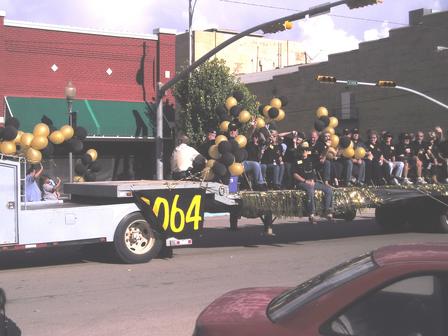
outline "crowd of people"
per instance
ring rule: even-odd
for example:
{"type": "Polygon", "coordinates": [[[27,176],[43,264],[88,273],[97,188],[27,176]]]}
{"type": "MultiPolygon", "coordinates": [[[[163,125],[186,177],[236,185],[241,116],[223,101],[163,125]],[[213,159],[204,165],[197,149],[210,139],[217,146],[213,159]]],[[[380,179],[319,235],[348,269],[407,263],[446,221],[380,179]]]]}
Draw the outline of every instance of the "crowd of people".
{"type": "MultiPolygon", "coordinates": [[[[326,216],[332,219],[332,189],[336,187],[363,186],[428,184],[429,183],[448,183],[448,141],[444,137],[441,127],[436,127],[429,132],[401,133],[396,140],[391,132],[368,130],[364,140],[358,129],[344,129],[338,139],[348,139],[353,149],[362,148],[365,155],[361,157],[348,157],[344,155],[344,147],[332,144],[332,132],[311,130],[308,135],[301,131],[294,131],[279,133],[271,124],[258,130],[253,122],[246,134],[247,140],[247,158],[242,162],[245,170],[244,178],[240,178],[240,186],[254,190],[303,189],[307,195],[307,205],[310,221],[314,221],[315,206],[314,201],[314,190],[318,189],[324,191],[324,203],[326,216]]],[[[199,158],[210,159],[209,148],[215,143],[215,139],[219,132],[214,129],[209,129],[206,138],[196,151],[188,150],[189,162],[187,172],[192,170],[199,158]]],[[[238,134],[238,127],[231,123],[225,135],[229,138],[235,138],[238,134]]],[[[180,175],[176,170],[176,176],[186,176],[180,175]]]]}

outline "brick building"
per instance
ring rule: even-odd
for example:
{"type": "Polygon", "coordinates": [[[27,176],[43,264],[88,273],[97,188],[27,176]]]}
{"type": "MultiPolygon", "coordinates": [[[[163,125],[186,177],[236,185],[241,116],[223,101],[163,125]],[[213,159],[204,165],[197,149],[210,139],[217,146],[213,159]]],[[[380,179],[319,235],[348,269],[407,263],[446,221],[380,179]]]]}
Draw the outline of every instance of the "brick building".
{"type": "Polygon", "coordinates": [[[305,65],[241,76],[242,80],[262,103],[267,103],[275,95],[286,95],[289,99],[289,104],[285,109],[287,118],[277,126],[282,130],[295,129],[308,131],[312,128],[315,118],[315,110],[320,106],[327,106],[331,114],[338,117],[341,127],[359,127],[364,136],[366,129],[389,130],[396,135],[400,132],[432,129],[436,125],[440,125],[444,130],[448,129],[448,110],[416,95],[395,89],[363,86],[347,86],[339,84],[325,84],[317,82],[314,78],[318,74],[334,76],[342,80],[354,80],[366,82],[375,82],[379,79],[396,81],[399,85],[417,90],[448,105],[448,47],[448,32],[448,11],[434,13],[430,10],[419,9],[409,13],[409,26],[391,30],[387,38],[359,44],[359,49],[331,55],[327,62],[305,65]]]}
{"type": "MultiPolygon", "coordinates": [[[[124,177],[152,178],[155,167],[155,115],[151,108],[155,93],[155,82],[166,82],[175,75],[175,31],[167,29],[156,29],[153,34],[112,33],[87,29],[5,20],[5,12],[0,12],[0,125],[9,116],[16,116],[20,121],[22,130],[30,132],[35,124],[39,122],[44,115],[50,118],[57,128],[68,123],[67,103],[64,94],[64,89],[68,81],[72,81],[78,92],[72,109],[77,112],[77,124],[86,128],[88,132],[85,146],[97,148],[101,158],[108,161],[104,165],[113,168],[103,175],[104,179],[124,177]]],[[[168,91],[164,101],[171,114],[167,119],[174,119],[174,99],[168,91]]],[[[170,130],[165,119],[165,136],[171,138],[170,130]]],[[[166,150],[170,151],[171,144],[167,142],[166,150]]]]}

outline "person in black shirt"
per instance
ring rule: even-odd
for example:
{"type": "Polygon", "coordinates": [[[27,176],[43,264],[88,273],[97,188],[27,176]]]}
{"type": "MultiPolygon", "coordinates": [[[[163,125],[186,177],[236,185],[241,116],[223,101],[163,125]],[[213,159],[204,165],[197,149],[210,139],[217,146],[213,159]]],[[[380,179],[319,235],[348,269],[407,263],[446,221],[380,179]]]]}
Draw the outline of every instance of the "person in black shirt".
{"type": "MultiPolygon", "coordinates": [[[[356,179],[356,184],[360,186],[364,185],[365,181],[365,172],[366,170],[365,163],[364,159],[360,159],[352,158],[353,167],[352,174],[356,179]]],[[[359,133],[359,129],[356,128],[352,130],[352,136],[351,138],[354,145],[355,150],[359,147],[366,149],[366,145],[364,143],[360,138],[359,133]]]]}
{"type": "Polygon", "coordinates": [[[270,173],[272,178],[271,179],[271,184],[274,189],[280,189],[282,183],[284,171],[283,153],[283,149],[281,145],[278,140],[278,133],[275,129],[271,131],[271,136],[267,143],[262,152],[261,163],[261,169],[265,180],[267,181],[267,174],[270,173]]]}
{"type": "Polygon", "coordinates": [[[422,131],[418,131],[416,135],[416,139],[412,142],[414,159],[413,162],[416,169],[417,175],[417,183],[426,184],[426,182],[423,177],[423,167],[426,160],[425,154],[428,146],[427,142],[424,139],[424,134],[422,131]]]}
{"type": "Polygon", "coordinates": [[[332,208],[333,200],[333,193],[332,188],[319,181],[316,180],[314,161],[310,156],[310,152],[309,148],[301,147],[302,157],[294,163],[293,172],[293,177],[296,183],[297,188],[306,191],[306,209],[311,223],[316,223],[315,216],[316,209],[314,196],[315,190],[321,190],[324,194],[324,212],[328,220],[333,220],[332,208]]]}
{"type": "Polygon", "coordinates": [[[328,147],[324,139],[320,138],[317,131],[313,130],[311,133],[310,142],[310,148],[311,152],[310,156],[313,161],[315,169],[321,177],[325,184],[329,184],[331,180],[332,169],[331,168],[331,162],[328,160],[326,160],[326,154],[328,147]]]}
{"type": "Polygon", "coordinates": [[[378,135],[375,131],[371,131],[370,133],[368,142],[366,144],[366,160],[365,158],[366,166],[366,180],[368,184],[381,185],[386,183],[385,176],[386,178],[386,171],[384,163],[384,157],[379,143],[378,142],[378,135]]]}
{"type": "Polygon", "coordinates": [[[403,175],[403,184],[414,184],[408,179],[409,168],[413,161],[413,152],[411,142],[410,144],[411,136],[406,133],[401,133],[399,139],[399,143],[397,146],[396,155],[396,159],[404,163],[403,175]]]}
{"type": "Polygon", "coordinates": [[[209,128],[207,132],[206,140],[199,146],[198,151],[200,154],[208,160],[212,158],[210,156],[209,153],[209,148],[216,143],[215,142],[215,141],[217,133],[215,129],[211,128],[209,128]]]}
{"type": "Polygon", "coordinates": [[[388,182],[397,185],[399,184],[399,180],[401,179],[404,167],[404,163],[400,161],[396,161],[396,146],[392,143],[393,135],[389,132],[384,133],[384,141],[381,145],[381,149],[384,157],[384,161],[388,168],[387,172],[387,176],[388,182]]]}

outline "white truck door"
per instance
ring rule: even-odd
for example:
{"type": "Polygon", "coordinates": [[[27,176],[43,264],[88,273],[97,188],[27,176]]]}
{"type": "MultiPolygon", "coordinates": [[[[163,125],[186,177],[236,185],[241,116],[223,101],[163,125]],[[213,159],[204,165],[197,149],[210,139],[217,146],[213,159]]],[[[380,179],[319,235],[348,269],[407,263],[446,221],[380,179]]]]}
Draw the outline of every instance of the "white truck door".
{"type": "Polygon", "coordinates": [[[0,218],[0,245],[18,243],[17,231],[18,205],[19,207],[18,193],[18,189],[17,185],[19,180],[18,173],[18,167],[15,165],[11,165],[0,161],[0,218]]]}

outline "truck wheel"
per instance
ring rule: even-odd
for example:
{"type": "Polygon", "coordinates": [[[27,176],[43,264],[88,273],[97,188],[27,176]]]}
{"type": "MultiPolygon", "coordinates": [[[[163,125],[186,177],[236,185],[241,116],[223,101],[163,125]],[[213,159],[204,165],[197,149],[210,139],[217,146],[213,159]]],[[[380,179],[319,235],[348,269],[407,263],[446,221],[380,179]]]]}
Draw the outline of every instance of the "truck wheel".
{"type": "Polygon", "coordinates": [[[150,225],[143,217],[140,213],[136,212],[130,214],[123,218],[117,227],[114,236],[114,243],[115,251],[119,258],[125,263],[143,263],[149,261],[158,255],[162,247],[162,239],[158,233],[152,229],[150,225]]]}
{"type": "Polygon", "coordinates": [[[355,218],[357,213],[356,209],[351,209],[344,212],[343,217],[344,220],[348,222],[350,222],[354,220],[355,218]]]}
{"type": "Polygon", "coordinates": [[[440,214],[437,219],[438,219],[438,223],[437,221],[436,226],[437,232],[444,233],[448,233],[448,209],[445,208],[440,214]]]}
{"type": "Polygon", "coordinates": [[[406,219],[400,211],[400,207],[391,207],[383,206],[375,209],[375,220],[377,224],[381,227],[384,232],[389,233],[393,233],[404,232],[406,224],[406,219]]]}

